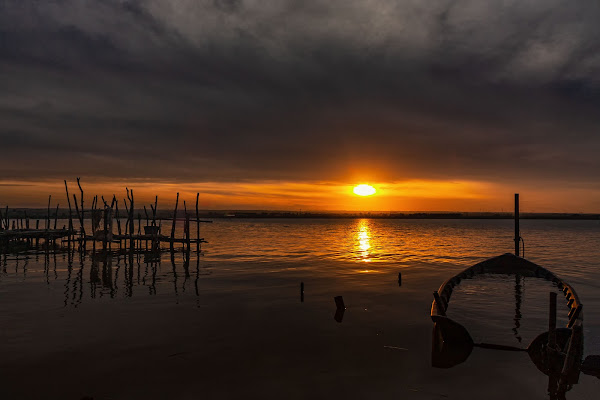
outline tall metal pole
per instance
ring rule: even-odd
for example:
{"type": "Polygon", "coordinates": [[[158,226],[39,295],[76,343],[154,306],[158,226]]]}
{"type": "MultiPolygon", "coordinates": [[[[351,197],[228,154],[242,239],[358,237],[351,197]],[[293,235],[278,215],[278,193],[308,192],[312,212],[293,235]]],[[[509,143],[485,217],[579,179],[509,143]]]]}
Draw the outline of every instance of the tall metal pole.
{"type": "Polygon", "coordinates": [[[515,256],[519,256],[520,233],[519,222],[519,194],[515,192],[515,207],[514,205],[515,211],[514,219],[515,223],[515,235],[514,239],[515,243],[515,256]]]}

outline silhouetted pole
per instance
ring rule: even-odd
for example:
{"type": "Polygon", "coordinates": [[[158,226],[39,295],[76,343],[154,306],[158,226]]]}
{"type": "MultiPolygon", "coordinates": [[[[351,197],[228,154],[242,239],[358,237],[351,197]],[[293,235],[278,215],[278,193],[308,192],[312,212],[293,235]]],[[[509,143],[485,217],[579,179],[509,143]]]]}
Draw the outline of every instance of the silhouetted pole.
{"type": "Polygon", "coordinates": [[[196,237],[197,241],[197,252],[199,252],[200,248],[200,224],[198,207],[199,195],[199,193],[197,193],[195,207],[196,219],[197,233],[196,237]]]}
{"type": "Polygon", "coordinates": [[[177,211],[178,205],[179,193],[177,193],[176,201],[174,211],[172,224],[171,233],[171,252],[173,249],[174,240],[175,234],[175,229],[176,225],[177,211]]]}
{"type": "Polygon", "coordinates": [[[190,216],[186,211],[185,218],[185,237],[187,245],[187,250],[189,253],[190,249],[191,240],[190,235],[190,216]]]}
{"type": "MultiPolygon", "coordinates": [[[[76,178],[78,186],[80,190],[80,210],[81,208],[80,220],[81,234],[83,241],[79,243],[82,243],[84,248],[85,248],[85,241],[86,235],[84,225],[85,214],[84,207],[84,193],[82,188],[80,184],[80,178],[78,177],[76,178]]],[[[79,215],[79,211],[77,211],[77,204],[76,199],[74,194],[74,199],[76,206],[76,210],[79,215]]]]}
{"type": "Polygon", "coordinates": [[[58,213],[59,205],[57,202],[57,205],[55,213],[54,224],[54,228],[52,229],[56,230],[57,229],[57,225],[58,213]]]}
{"type": "Polygon", "coordinates": [[[51,195],[49,195],[47,210],[47,214],[45,228],[47,230],[51,229],[50,228],[50,211],[51,195]]]}
{"type": "Polygon", "coordinates": [[[130,201],[129,212],[129,227],[130,245],[131,249],[135,249],[134,232],[134,197],[133,190],[132,190],[128,192],[128,196],[130,201]],[[130,196],[129,198],[129,194],[130,192],[130,196]]]}
{"type": "Polygon", "coordinates": [[[69,229],[68,242],[70,245],[73,228],[72,210],[69,193],[68,190],[67,181],[65,180],[64,179],[66,194],[68,202],[69,212],[69,229]]]}
{"type": "Polygon", "coordinates": [[[514,218],[515,222],[515,235],[514,239],[515,243],[515,256],[519,256],[520,233],[519,222],[519,194],[515,192],[515,214],[514,218]]]}
{"type": "Polygon", "coordinates": [[[122,233],[121,229],[121,225],[119,212],[118,205],[118,200],[116,200],[116,196],[113,197],[113,198],[115,202],[115,216],[117,224],[117,230],[119,237],[119,245],[120,249],[122,245],[121,240],[122,242],[121,233],[122,233]]]}

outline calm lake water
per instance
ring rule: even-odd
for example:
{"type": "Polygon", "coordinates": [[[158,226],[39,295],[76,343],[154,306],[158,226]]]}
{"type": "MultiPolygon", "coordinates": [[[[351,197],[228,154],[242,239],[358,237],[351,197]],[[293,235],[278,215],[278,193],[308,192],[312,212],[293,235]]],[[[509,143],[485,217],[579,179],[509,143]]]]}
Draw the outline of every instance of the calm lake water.
{"type": "MultiPolygon", "coordinates": [[[[201,226],[206,241],[201,254],[163,253],[159,259],[141,254],[105,256],[90,251],[85,254],[49,253],[0,255],[0,391],[9,399],[137,399],[261,398],[452,399],[547,399],[547,377],[537,370],[526,354],[475,349],[466,362],[451,369],[431,368],[431,295],[447,278],[478,262],[514,250],[511,220],[285,220],[244,220],[232,219],[201,226]],[[347,308],[340,323],[335,318],[334,296],[342,295],[347,308]],[[304,282],[304,299],[300,295],[300,282],[304,282]]],[[[548,292],[557,289],[540,279],[486,276],[462,282],[453,294],[448,313],[469,330],[475,340],[524,347],[547,327],[548,292]]],[[[600,354],[600,221],[562,221],[522,220],[521,226],[526,258],[551,270],[575,288],[584,306],[585,355],[600,354]]],[[[600,380],[584,374],[567,394],[568,399],[596,399],[600,380]]],[[[567,309],[559,298],[559,323],[565,322],[567,309]]]]}

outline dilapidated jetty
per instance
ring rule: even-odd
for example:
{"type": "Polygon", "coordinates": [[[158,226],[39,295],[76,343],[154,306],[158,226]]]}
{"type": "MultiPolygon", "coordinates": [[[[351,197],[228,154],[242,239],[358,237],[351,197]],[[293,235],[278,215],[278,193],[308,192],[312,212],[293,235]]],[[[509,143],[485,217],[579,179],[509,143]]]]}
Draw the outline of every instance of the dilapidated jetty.
{"type": "Polygon", "coordinates": [[[200,219],[198,205],[199,193],[196,194],[195,213],[188,213],[187,204],[183,201],[183,216],[178,212],[179,200],[179,192],[176,198],[172,218],[157,218],[158,204],[158,195],[153,204],[149,204],[150,213],[145,205],[136,211],[133,189],[126,188],[126,199],[122,199],[122,207],[119,211],[119,201],[115,194],[108,203],[104,197],[93,196],[90,208],[85,209],[84,192],[78,177],[77,184],[80,193],[79,198],[74,194],[70,195],[67,180],[64,181],[68,208],[67,221],[62,227],[58,227],[59,204],[51,210],[51,196],[49,196],[46,216],[41,227],[39,218],[35,220],[35,227],[25,211],[23,215],[12,215],[8,205],[0,212],[0,251],[6,252],[17,249],[43,246],[47,249],[61,247],[76,247],[81,250],[85,250],[89,244],[94,250],[99,245],[104,250],[109,250],[114,246],[121,249],[161,251],[163,242],[167,244],[170,251],[175,251],[175,244],[182,244],[184,250],[189,251],[193,243],[199,252],[202,244],[207,242],[200,236],[200,224],[213,222],[200,219]],[[178,222],[183,223],[183,232],[176,236],[178,222]],[[169,234],[163,233],[165,227],[169,230],[169,234]]]}

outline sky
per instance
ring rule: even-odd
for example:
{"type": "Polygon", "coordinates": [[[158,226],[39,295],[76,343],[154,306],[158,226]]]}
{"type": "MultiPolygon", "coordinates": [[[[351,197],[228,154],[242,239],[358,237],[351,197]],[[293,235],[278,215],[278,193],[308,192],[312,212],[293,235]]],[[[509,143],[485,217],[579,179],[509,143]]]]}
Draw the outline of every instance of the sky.
{"type": "Polygon", "coordinates": [[[260,1],[242,0],[0,0],[0,206],[45,206],[48,194],[64,199],[64,178],[73,186],[77,175],[90,193],[124,196],[126,186],[136,190],[141,201],[149,201],[158,193],[166,204],[172,204],[178,191],[192,199],[199,191],[205,209],[494,211],[511,209],[513,193],[520,191],[526,210],[544,212],[600,212],[600,3],[595,0],[569,1],[547,0],[494,1],[490,0],[425,1],[345,0],[260,1]],[[370,182],[379,192],[366,199],[351,194],[353,185],[370,182]]]}

